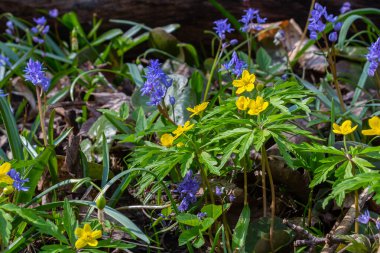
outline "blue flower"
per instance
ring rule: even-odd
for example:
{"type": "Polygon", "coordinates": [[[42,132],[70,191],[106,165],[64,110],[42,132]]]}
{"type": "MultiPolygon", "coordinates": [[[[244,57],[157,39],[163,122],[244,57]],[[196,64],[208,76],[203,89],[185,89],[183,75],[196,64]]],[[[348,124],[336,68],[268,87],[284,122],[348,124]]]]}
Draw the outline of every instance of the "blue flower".
{"type": "Polygon", "coordinates": [[[262,24],[266,22],[267,18],[261,18],[259,14],[259,10],[250,8],[246,10],[245,9],[245,13],[239,21],[243,24],[242,28],[240,29],[244,32],[247,32],[251,30],[252,29],[259,30],[257,31],[264,29],[258,24],[262,24]],[[252,24],[254,23],[257,23],[257,25],[252,24]]]}
{"type": "Polygon", "coordinates": [[[45,92],[49,87],[50,83],[50,81],[46,76],[41,63],[37,60],[38,61],[32,61],[34,60],[30,59],[24,71],[26,80],[31,82],[31,83],[36,86],[40,86],[45,92]]]}
{"type": "Polygon", "coordinates": [[[146,104],[153,106],[158,106],[162,100],[165,96],[167,90],[172,84],[173,80],[168,77],[161,69],[159,61],[157,60],[151,60],[147,68],[146,73],[146,81],[141,89],[142,95],[150,95],[150,101],[146,104]]]}
{"type": "Polygon", "coordinates": [[[201,219],[207,216],[207,213],[205,212],[199,212],[197,215],[198,218],[201,219]]]}
{"type": "Polygon", "coordinates": [[[235,196],[232,194],[230,194],[229,197],[229,201],[232,202],[235,200],[235,196]]]}
{"type": "Polygon", "coordinates": [[[232,55],[231,60],[227,63],[222,64],[222,65],[227,71],[231,72],[238,77],[242,74],[243,70],[247,68],[247,64],[243,61],[239,59],[237,53],[234,51],[232,55]]]}
{"type": "Polygon", "coordinates": [[[49,10],[49,16],[52,18],[57,18],[59,14],[58,9],[54,8],[54,9],[49,10]]]}
{"type": "Polygon", "coordinates": [[[215,194],[218,196],[221,196],[223,192],[223,188],[216,186],[215,190],[215,194]]]}
{"type": "Polygon", "coordinates": [[[308,29],[310,32],[310,38],[314,40],[318,40],[318,33],[324,32],[326,25],[323,21],[333,23],[334,27],[334,32],[330,33],[328,37],[331,42],[335,42],[337,39],[337,33],[340,29],[342,24],[339,22],[337,22],[338,17],[327,13],[326,8],[318,3],[315,3],[314,8],[311,13],[311,16],[309,20],[309,24],[308,29]]]}
{"type": "Polygon", "coordinates": [[[176,101],[174,96],[170,96],[169,99],[170,104],[173,106],[175,105],[176,101]]]}
{"type": "Polygon", "coordinates": [[[6,66],[6,65],[10,66],[11,64],[8,57],[7,57],[0,55],[0,66],[6,66]]]}
{"type": "Polygon", "coordinates": [[[29,181],[29,179],[21,179],[20,173],[15,170],[16,169],[11,169],[8,173],[9,176],[14,180],[13,183],[13,187],[19,191],[28,191],[29,189],[29,187],[24,187],[23,184],[29,181]]]}
{"type": "Polygon", "coordinates": [[[182,182],[178,184],[178,186],[176,192],[180,193],[180,198],[182,198],[182,200],[178,208],[181,212],[188,210],[190,204],[195,203],[196,201],[196,194],[198,191],[200,186],[200,182],[194,177],[192,171],[189,171],[185,176],[182,182]]]}
{"type": "Polygon", "coordinates": [[[0,90],[0,97],[4,97],[8,95],[5,93],[4,92],[1,88],[0,90]]]}
{"type": "Polygon", "coordinates": [[[36,26],[31,28],[31,33],[34,34],[33,38],[32,38],[35,43],[40,44],[44,43],[44,39],[43,38],[39,38],[39,36],[43,36],[47,34],[48,33],[50,29],[49,25],[46,25],[46,18],[42,16],[42,17],[33,19],[36,24],[36,26]]]}
{"type": "Polygon", "coordinates": [[[224,40],[225,38],[225,34],[228,33],[230,33],[235,30],[232,28],[230,23],[228,23],[228,19],[221,19],[214,22],[215,26],[214,29],[216,33],[221,40],[224,40]]]}
{"type": "Polygon", "coordinates": [[[377,229],[380,230],[380,221],[378,220],[376,220],[375,224],[377,229]]]}
{"type": "Polygon", "coordinates": [[[331,32],[328,37],[328,38],[330,42],[334,42],[337,41],[337,36],[338,38],[337,32],[333,31],[335,32],[331,32]]]}
{"type": "Polygon", "coordinates": [[[45,25],[47,21],[45,17],[43,16],[39,18],[33,18],[34,22],[38,25],[43,26],[45,25]]]}
{"type": "Polygon", "coordinates": [[[368,223],[370,219],[370,214],[368,210],[367,210],[357,218],[357,221],[363,224],[368,224],[368,223]]]}
{"type": "Polygon", "coordinates": [[[12,21],[8,20],[6,23],[6,25],[7,29],[5,31],[7,34],[12,35],[14,30],[14,26],[12,21]]]}
{"type": "Polygon", "coordinates": [[[375,72],[379,64],[380,60],[380,37],[379,37],[376,42],[372,44],[367,55],[366,56],[367,59],[370,64],[369,66],[368,73],[369,76],[374,76],[375,74],[375,72]]]}
{"type": "Polygon", "coordinates": [[[351,10],[351,6],[350,2],[344,2],[341,8],[340,9],[340,13],[343,14],[351,10]]]}

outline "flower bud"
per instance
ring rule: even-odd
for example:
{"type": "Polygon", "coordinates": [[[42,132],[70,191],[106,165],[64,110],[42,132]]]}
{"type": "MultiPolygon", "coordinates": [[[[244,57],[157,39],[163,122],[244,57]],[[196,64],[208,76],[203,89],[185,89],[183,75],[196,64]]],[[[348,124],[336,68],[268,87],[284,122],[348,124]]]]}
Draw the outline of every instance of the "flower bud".
{"type": "Polygon", "coordinates": [[[102,193],[96,200],[96,205],[98,209],[103,210],[106,205],[106,200],[103,195],[102,193]]]}
{"type": "Polygon", "coordinates": [[[9,195],[14,192],[14,187],[10,185],[6,187],[3,189],[4,196],[5,195],[9,195]]]}
{"type": "Polygon", "coordinates": [[[256,85],[258,91],[262,91],[264,87],[264,84],[262,83],[258,83],[257,86],[256,85]]]}

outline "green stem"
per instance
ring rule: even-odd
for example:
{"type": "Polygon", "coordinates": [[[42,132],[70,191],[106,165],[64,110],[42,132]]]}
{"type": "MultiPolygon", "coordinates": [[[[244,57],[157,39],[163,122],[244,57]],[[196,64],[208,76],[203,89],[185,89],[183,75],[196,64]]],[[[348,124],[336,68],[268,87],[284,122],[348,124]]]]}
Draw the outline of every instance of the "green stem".
{"type": "Polygon", "coordinates": [[[210,76],[207,83],[206,88],[204,95],[203,101],[204,103],[207,99],[208,93],[210,88],[213,75],[221,54],[220,53],[221,48],[222,44],[223,43],[219,43],[219,45],[218,49],[216,53],[216,56],[211,69],[210,76]]]}
{"type": "Polygon", "coordinates": [[[355,190],[354,195],[355,193],[354,197],[355,196],[354,200],[355,206],[355,233],[358,234],[359,232],[359,223],[357,219],[359,216],[359,197],[358,190],[355,190]]]}
{"type": "Polygon", "coordinates": [[[41,98],[40,87],[38,86],[36,86],[36,93],[38,105],[38,107],[40,118],[40,122],[42,134],[43,136],[44,146],[46,146],[48,145],[46,132],[45,129],[45,121],[44,112],[42,108],[42,103],[41,98]]]}
{"type": "Polygon", "coordinates": [[[274,229],[275,209],[275,191],[273,179],[266,151],[265,147],[264,146],[266,145],[263,145],[262,150],[262,162],[265,161],[264,163],[265,163],[266,172],[268,173],[269,183],[270,181],[271,195],[271,215],[270,234],[270,243],[272,252],[274,252],[273,237],[274,229]]]}
{"type": "MultiPolygon", "coordinates": [[[[331,47],[331,53],[329,52],[327,52],[328,60],[330,69],[333,76],[333,81],[339,100],[342,112],[344,112],[346,111],[345,104],[343,100],[343,98],[339,85],[337,77],[336,64],[335,60],[334,62],[335,54],[335,48],[334,43],[331,47]]],[[[327,38],[325,33],[323,33],[323,36],[327,50],[329,49],[328,42],[327,38]]]]}
{"type": "Polygon", "coordinates": [[[252,52],[251,52],[252,50],[252,43],[251,45],[252,39],[252,35],[249,31],[246,33],[249,33],[248,36],[247,40],[248,39],[247,47],[248,45],[248,72],[250,69],[251,58],[252,52]]]}
{"type": "Polygon", "coordinates": [[[263,217],[266,217],[267,211],[267,204],[266,187],[266,171],[265,173],[266,168],[265,163],[267,158],[265,156],[266,154],[264,145],[263,144],[261,155],[261,159],[262,177],[262,188],[263,206],[263,217]]]}

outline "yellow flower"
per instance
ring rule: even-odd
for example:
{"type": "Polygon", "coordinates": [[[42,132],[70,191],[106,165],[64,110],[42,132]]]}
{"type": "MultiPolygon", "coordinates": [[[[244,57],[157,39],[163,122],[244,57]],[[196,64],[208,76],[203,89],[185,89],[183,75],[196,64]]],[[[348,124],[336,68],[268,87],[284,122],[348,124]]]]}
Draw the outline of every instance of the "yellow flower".
{"type": "Polygon", "coordinates": [[[173,142],[176,139],[170,134],[163,134],[160,139],[161,145],[167,147],[168,147],[172,146],[173,142]]]}
{"type": "Polygon", "coordinates": [[[205,110],[208,105],[209,102],[204,102],[200,104],[195,106],[194,108],[187,108],[188,111],[193,113],[189,116],[192,117],[199,114],[201,112],[205,110]]]}
{"type": "Polygon", "coordinates": [[[363,130],[362,129],[362,134],[365,135],[380,135],[380,118],[376,116],[375,116],[370,119],[369,120],[369,125],[371,129],[363,130]]]}
{"type": "Polygon", "coordinates": [[[12,185],[14,180],[7,174],[10,170],[11,168],[11,164],[7,162],[6,162],[0,166],[0,183],[5,183],[9,185],[12,185]]]}
{"type": "Polygon", "coordinates": [[[177,138],[185,132],[193,128],[194,126],[194,124],[191,124],[190,126],[190,121],[187,121],[183,126],[179,125],[175,131],[173,131],[173,134],[175,134],[175,137],[173,138],[177,138]]]}
{"type": "Polygon", "coordinates": [[[80,249],[88,245],[94,247],[98,245],[98,241],[95,239],[101,238],[102,234],[101,230],[98,230],[92,231],[91,227],[89,224],[85,224],[83,229],[81,228],[76,228],[75,230],[75,234],[78,238],[78,239],[75,244],[76,249],[80,249]]]}
{"type": "Polygon", "coordinates": [[[346,135],[351,133],[355,131],[357,127],[357,124],[355,127],[351,127],[352,123],[351,120],[347,120],[343,122],[341,126],[335,123],[333,125],[333,131],[335,134],[339,134],[346,135]]]}
{"type": "Polygon", "coordinates": [[[250,74],[247,70],[244,70],[242,74],[242,75],[241,79],[233,81],[233,86],[237,87],[238,88],[236,92],[236,94],[240,94],[246,91],[250,92],[251,91],[254,89],[254,85],[255,79],[256,78],[254,74],[250,74]]]}
{"type": "Polygon", "coordinates": [[[249,105],[251,100],[250,99],[250,98],[242,96],[241,96],[237,99],[236,104],[236,105],[239,110],[245,110],[247,109],[249,105]]]}
{"type": "Polygon", "coordinates": [[[184,146],[184,143],[183,142],[179,142],[176,146],[179,148],[184,146]]]}
{"type": "Polygon", "coordinates": [[[269,106],[269,102],[264,101],[263,97],[257,96],[256,100],[251,100],[249,104],[249,107],[248,114],[253,115],[258,115],[263,111],[269,106]]]}

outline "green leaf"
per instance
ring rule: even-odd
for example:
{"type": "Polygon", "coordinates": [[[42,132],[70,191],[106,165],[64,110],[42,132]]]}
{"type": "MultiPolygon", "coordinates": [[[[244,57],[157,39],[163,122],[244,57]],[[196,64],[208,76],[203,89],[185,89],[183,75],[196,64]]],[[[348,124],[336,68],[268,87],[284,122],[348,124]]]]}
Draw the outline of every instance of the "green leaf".
{"type": "Polygon", "coordinates": [[[176,220],[180,223],[186,225],[194,227],[196,226],[200,226],[201,224],[201,220],[195,215],[187,213],[181,213],[176,216],[176,220]]]}
{"type": "Polygon", "coordinates": [[[208,218],[211,218],[215,220],[225,211],[229,208],[230,205],[225,204],[224,206],[220,205],[209,204],[209,205],[204,206],[201,210],[201,212],[205,212],[206,213],[208,218]]]}
{"type": "Polygon", "coordinates": [[[272,61],[272,59],[263,47],[260,47],[256,54],[256,61],[260,68],[262,70],[267,72],[269,69],[270,65],[272,61]]]}
{"type": "Polygon", "coordinates": [[[18,130],[15,119],[12,113],[8,103],[5,97],[0,97],[0,112],[6,129],[7,133],[8,140],[11,148],[12,153],[14,158],[18,160],[22,160],[24,159],[22,146],[18,131],[18,130]]]}
{"type": "Polygon", "coordinates": [[[116,37],[122,34],[123,33],[121,29],[115,28],[113,29],[111,29],[104,33],[100,36],[94,41],[90,44],[93,46],[95,46],[101,44],[106,41],[111,40],[116,37]]]}
{"type": "Polygon", "coordinates": [[[70,242],[72,246],[74,246],[76,240],[74,234],[74,230],[76,226],[76,218],[68,200],[65,198],[64,202],[63,221],[63,226],[65,229],[68,236],[70,242]]]}
{"type": "Polygon", "coordinates": [[[235,227],[235,228],[232,240],[232,248],[234,252],[236,250],[234,249],[239,249],[241,251],[244,247],[246,239],[248,228],[250,221],[250,209],[248,205],[245,205],[241,213],[238,221],[235,227]]]}
{"type": "Polygon", "coordinates": [[[220,175],[220,170],[219,172],[218,167],[216,167],[217,163],[216,159],[215,159],[208,153],[204,151],[202,151],[199,162],[203,164],[208,168],[211,173],[218,175],[220,175]]]}
{"type": "Polygon", "coordinates": [[[9,243],[11,233],[12,225],[11,223],[13,220],[12,216],[0,209],[0,225],[1,223],[0,229],[0,233],[1,245],[4,245],[2,246],[7,247],[9,243]]]}
{"type": "Polygon", "coordinates": [[[109,158],[109,149],[107,141],[105,136],[103,132],[102,137],[102,141],[103,159],[103,167],[102,178],[101,187],[103,187],[107,182],[110,169],[109,158]]]}
{"type": "Polygon", "coordinates": [[[137,116],[136,125],[136,133],[142,132],[147,129],[147,122],[145,117],[144,110],[143,111],[142,107],[139,107],[137,116]]]}
{"type": "Polygon", "coordinates": [[[179,246],[182,246],[193,240],[199,233],[199,227],[194,227],[194,228],[187,230],[183,231],[180,235],[178,241],[179,246]]]}

